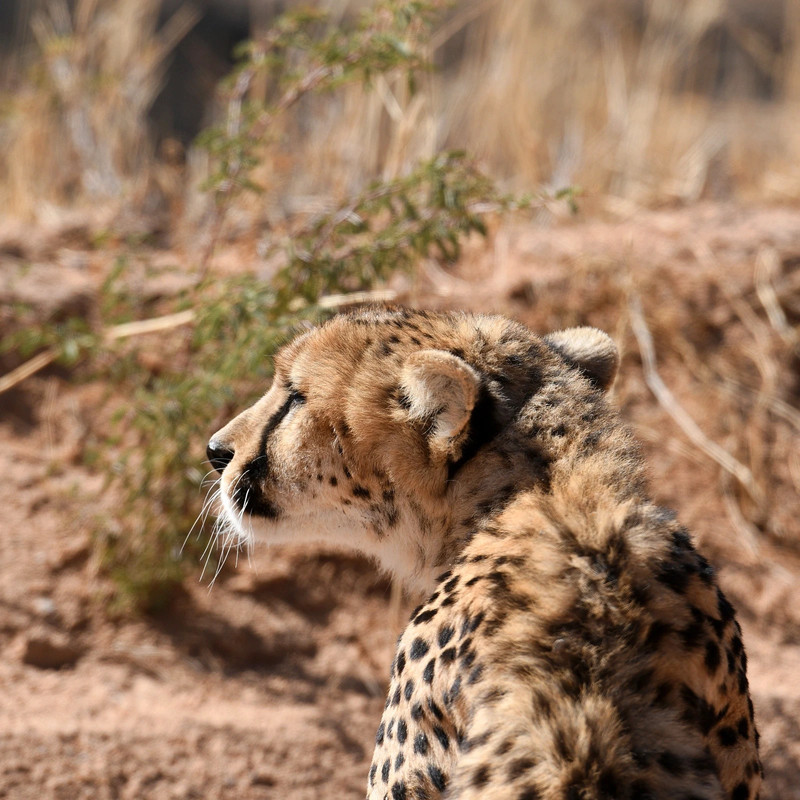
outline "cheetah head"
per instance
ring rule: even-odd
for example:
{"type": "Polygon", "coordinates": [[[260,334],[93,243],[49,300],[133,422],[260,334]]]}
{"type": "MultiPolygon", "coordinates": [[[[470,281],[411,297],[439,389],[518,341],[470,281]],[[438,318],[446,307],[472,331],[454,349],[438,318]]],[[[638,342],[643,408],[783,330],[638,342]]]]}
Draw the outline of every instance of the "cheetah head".
{"type": "Polygon", "coordinates": [[[498,481],[498,464],[490,458],[481,459],[498,439],[514,437],[513,427],[525,404],[548,382],[566,371],[586,391],[605,390],[614,378],[618,353],[608,336],[592,328],[576,329],[541,339],[522,326],[502,318],[397,310],[379,310],[339,316],[292,341],[275,355],[273,385],[261,399],[213,435],[208,446],[209,461],[220,474],[222,528],[242,541],[290,542],[320,540],[366,552],[410,584],[426,587],[440,569],[445,542],[462,518],[476,482],[486,489],[498,481]]]}

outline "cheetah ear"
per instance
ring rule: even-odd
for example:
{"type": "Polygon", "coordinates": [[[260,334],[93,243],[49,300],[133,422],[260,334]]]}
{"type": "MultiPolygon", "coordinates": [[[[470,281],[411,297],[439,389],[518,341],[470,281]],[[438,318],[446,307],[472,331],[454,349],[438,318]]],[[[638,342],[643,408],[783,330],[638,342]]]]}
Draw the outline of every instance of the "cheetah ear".
{"type": "Polygon", "coordinates": [[[604,332],[592,327],[577,327],[550,334],[544,337],[545,342],[563,357],[566,361],[580,369],[597,388],[607,392],[613,382],[619,365],[619,354],[616,346],[610,337],[604,332]]]}
{"type": "Polygon", "coordinates": [[[451,442],[466,428],[479,392],[480,379],[478,373],[462,359],[446,351],[430,349],[412,353],[405,362],[402,369],[400,386],[410,419],[430,421],[430,438],[439,441],[447,451],[451,442]]]}

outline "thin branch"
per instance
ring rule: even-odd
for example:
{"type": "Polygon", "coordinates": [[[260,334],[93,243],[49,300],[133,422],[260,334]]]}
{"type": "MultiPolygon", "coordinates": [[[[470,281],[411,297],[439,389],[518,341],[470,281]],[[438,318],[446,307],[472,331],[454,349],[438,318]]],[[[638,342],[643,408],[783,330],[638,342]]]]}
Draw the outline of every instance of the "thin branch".
{"type": "Polygon", "coordinates": [[[758,298],[766,313],[772,327],[781,337],[786,344],[794,344],[797,339],[797,333],[788,322],[786,315],[781,305],[772,282],[780,267],[780,261],[777,251],[771,247],[762,247],[757,255],[754,273],[754,281],[758,298]]]}
{"type": "Polygon", "coordinates": [[[144,320],[130,322],[114,326],[106,331],[104,338],[109,341],[165,330],[192,323],[197,316],[192,309],[180,312],[144,320]]]}
{"type": "MultiPolygon", "coordinates": [[[[195,318],[195,312],[191,310],[149,319],[122,324],[112,327],[104,333],[103,338],[109,342],[133,336],[165,330],[191,323],[195,318]]],[[[59,357],[59,348],[51,347],[35,356],[10,372],[0,378],[0,394],[4,393],[52,363],[59,357]]]]}
{"type": "Polygon", "coordinates": [[[342,294],[337,294],[320,297],[316,304],[321,308],[326,309],[336,309],[347,306],[354,305],[361,305],[371,303],[390,303],[397,299],[397,293],[393,290],[374,290],[372,291],[360,291],[342,294]]]}
{"type": "Polygon", "coordinates": [[[58,351],[54,348],[48,348],[0,378],[0,394],[9,390],[24,380],[52,363],[58,357],[58,351]]]}
{"type": "Polygon", "coordinates": [[[734,476],[758,505],[762,503],[763,497],[750,469],[740,462],[723,448],[705,435],[694,420],[677,401],[658,373],[652,336],[646,323],[639,298],[633,294],[629,301],[629,310],[632,328],[638,343],[643,363],[645,381],[659,403],[678,425],[690,441],[727,472],[734,476]]]}

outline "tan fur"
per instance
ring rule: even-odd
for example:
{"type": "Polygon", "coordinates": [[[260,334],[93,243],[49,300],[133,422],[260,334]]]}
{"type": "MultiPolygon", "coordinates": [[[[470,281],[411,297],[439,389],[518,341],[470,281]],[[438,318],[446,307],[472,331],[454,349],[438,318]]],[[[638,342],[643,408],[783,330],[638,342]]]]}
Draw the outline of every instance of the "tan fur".
{"type": "Polygon", "coordinates": [[[427,597],[400,638],[368,783],[369,798],[433,798],[507,800],[756,800],[761,772],[740,629],[708,566],[672,514],[650,503],[636,445],[604,398],[619,365],[615,346],[604,333],[583,327],[541,338],[503,317],[382,310],[338,317],[290,344],[276,357],[276,379],[267,395],[214,436],[208,452],[220,465],[226,518],[237,534],[269,541],[332,540],[365,551],[427,597]]]}

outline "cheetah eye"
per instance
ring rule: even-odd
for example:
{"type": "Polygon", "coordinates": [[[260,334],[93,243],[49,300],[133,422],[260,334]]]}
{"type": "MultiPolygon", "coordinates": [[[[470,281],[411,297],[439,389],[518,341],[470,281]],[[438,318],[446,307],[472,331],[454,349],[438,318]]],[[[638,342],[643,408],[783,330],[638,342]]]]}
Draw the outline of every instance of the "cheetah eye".
{"type": "Polygon", "coordinates": [[[306,403],[306,396],[301,392],[297,390],[292,387],[289,387],[289,391],[287,399],[287,404],[291,406],[300,405],[306,403]]]}

